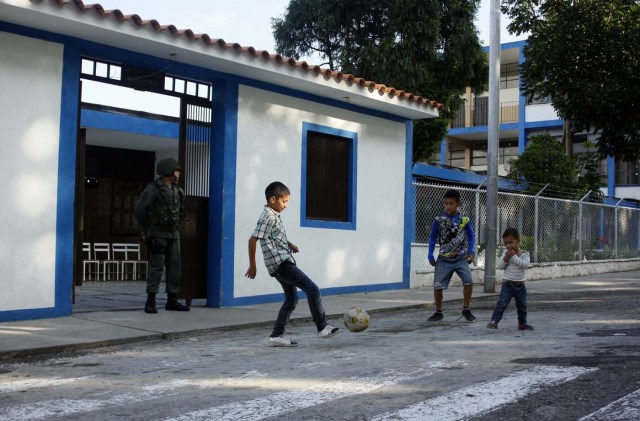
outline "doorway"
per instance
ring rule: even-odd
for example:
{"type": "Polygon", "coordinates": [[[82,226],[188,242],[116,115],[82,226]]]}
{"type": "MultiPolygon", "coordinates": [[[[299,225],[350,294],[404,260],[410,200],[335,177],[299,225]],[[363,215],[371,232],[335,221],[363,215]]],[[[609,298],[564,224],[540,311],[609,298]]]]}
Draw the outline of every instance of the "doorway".
{"type": "Polygon", "coordinates": [[[158,72],[86,58],[82,62],[78,157],[76,204],[76,233],[73,312],[142,309],[146,298],[145,288],[147,248],[140,236],[140,229],[132,216],[135,203],[147,184],[155,178],[155,162],[165,158],[175,158],[182,166],[181,186],[186,192],[186,216],[181,235],[182,267],[180,298],[185,299],[192,305],[206,305],[209,157],[211,134],[211,84],[166,75],[158,72]],[[123,255],[123,245],[131,246],[133,251],[123,255]]]}

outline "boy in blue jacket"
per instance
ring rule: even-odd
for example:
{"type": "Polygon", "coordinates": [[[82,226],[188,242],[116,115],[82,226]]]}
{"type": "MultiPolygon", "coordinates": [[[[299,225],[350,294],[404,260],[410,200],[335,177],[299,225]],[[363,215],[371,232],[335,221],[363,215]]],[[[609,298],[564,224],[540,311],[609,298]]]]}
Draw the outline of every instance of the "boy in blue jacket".
{"type": "Polygon", "coordinates": [[[463,216],[457,211],[461,205],[460,194],[457,190],[449,190],[444,193],[443,201],[445,212],[440,216],[436,217],[431,228],[428,256],[430,264],[435,267],[434,280],[434,295],[436,311],[427,321],[436,322],[443,319],[442,307],[443,291],[447,289],[454,272],[461,278],[463,286],[463,305],[462,316],[469,322],[476,322],[476,317],[470,312],[470,304],[473,288],[473,282],[469,265],[474,260],[474,251],[475,235],[468,217],[463,216]],[[434,256],[434,250],[437,242],[440,246],[437,262],[434,256]]]}

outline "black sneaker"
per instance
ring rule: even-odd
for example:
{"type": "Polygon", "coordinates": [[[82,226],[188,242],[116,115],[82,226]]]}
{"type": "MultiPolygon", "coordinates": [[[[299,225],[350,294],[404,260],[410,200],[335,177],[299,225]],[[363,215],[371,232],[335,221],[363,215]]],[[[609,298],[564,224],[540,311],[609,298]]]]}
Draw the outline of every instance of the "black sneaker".
{"type": "Polygon", "coordinates": [[[492,329],[498,329],[498,322],[494,321],[492,321],[486,325],[487,328],[492,329]]]}
{"type": "Polygon", "coordinates": [[[525,323],[526,324],[521,324],[518,326],[518,330],[534,330],[533,326],[530,325],[525,323]]]}
{"type": "Polygon", "coordinates": [[[434,322],[441,321],[443,318],[443,314],[441,311],[437,311],[427,320],[430,322],[434,322]]]}
{"type": "Polygon", "coordinates": [[[472,315],[471,311],[468,309],[462,311],[462,315],[466,320],[468,322],[472,322],[470,323],[476,322],[476,317],[472,315]]]}

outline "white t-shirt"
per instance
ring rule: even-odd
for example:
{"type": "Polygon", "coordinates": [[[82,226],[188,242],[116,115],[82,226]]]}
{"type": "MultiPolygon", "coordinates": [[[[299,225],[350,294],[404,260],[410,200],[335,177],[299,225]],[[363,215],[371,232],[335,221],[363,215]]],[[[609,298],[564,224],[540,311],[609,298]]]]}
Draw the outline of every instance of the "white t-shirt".
{"type": "Polygon", "coordinates": [[[525,274],[525,269],[529,267],[530,263],[530,256],[528,252],[524,250],[520,250],[520,255],[516,254],[511,257],[508,262],[504,263],[504,258],[508,250],[505,250],[502,254],[497,264],[497,269],[504,269],[503,281],[524,281],[526,277],[525,274]]]}

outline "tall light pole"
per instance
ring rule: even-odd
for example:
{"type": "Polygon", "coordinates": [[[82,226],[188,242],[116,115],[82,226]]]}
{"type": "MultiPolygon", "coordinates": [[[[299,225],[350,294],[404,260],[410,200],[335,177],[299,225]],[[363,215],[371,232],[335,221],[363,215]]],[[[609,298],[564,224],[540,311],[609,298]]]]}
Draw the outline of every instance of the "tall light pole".
{"type": "Polygon", "coordinates": [[[490,0],[490,28],[489,73],[488,128],[487,163],[487,199],[486,208],[487,212],[486,233],[484,292],[495,293],[496,272],[497,210],[498,193],[497,166],[499,135],[499,97],[500,65],[500,0],[490,0]]]}

